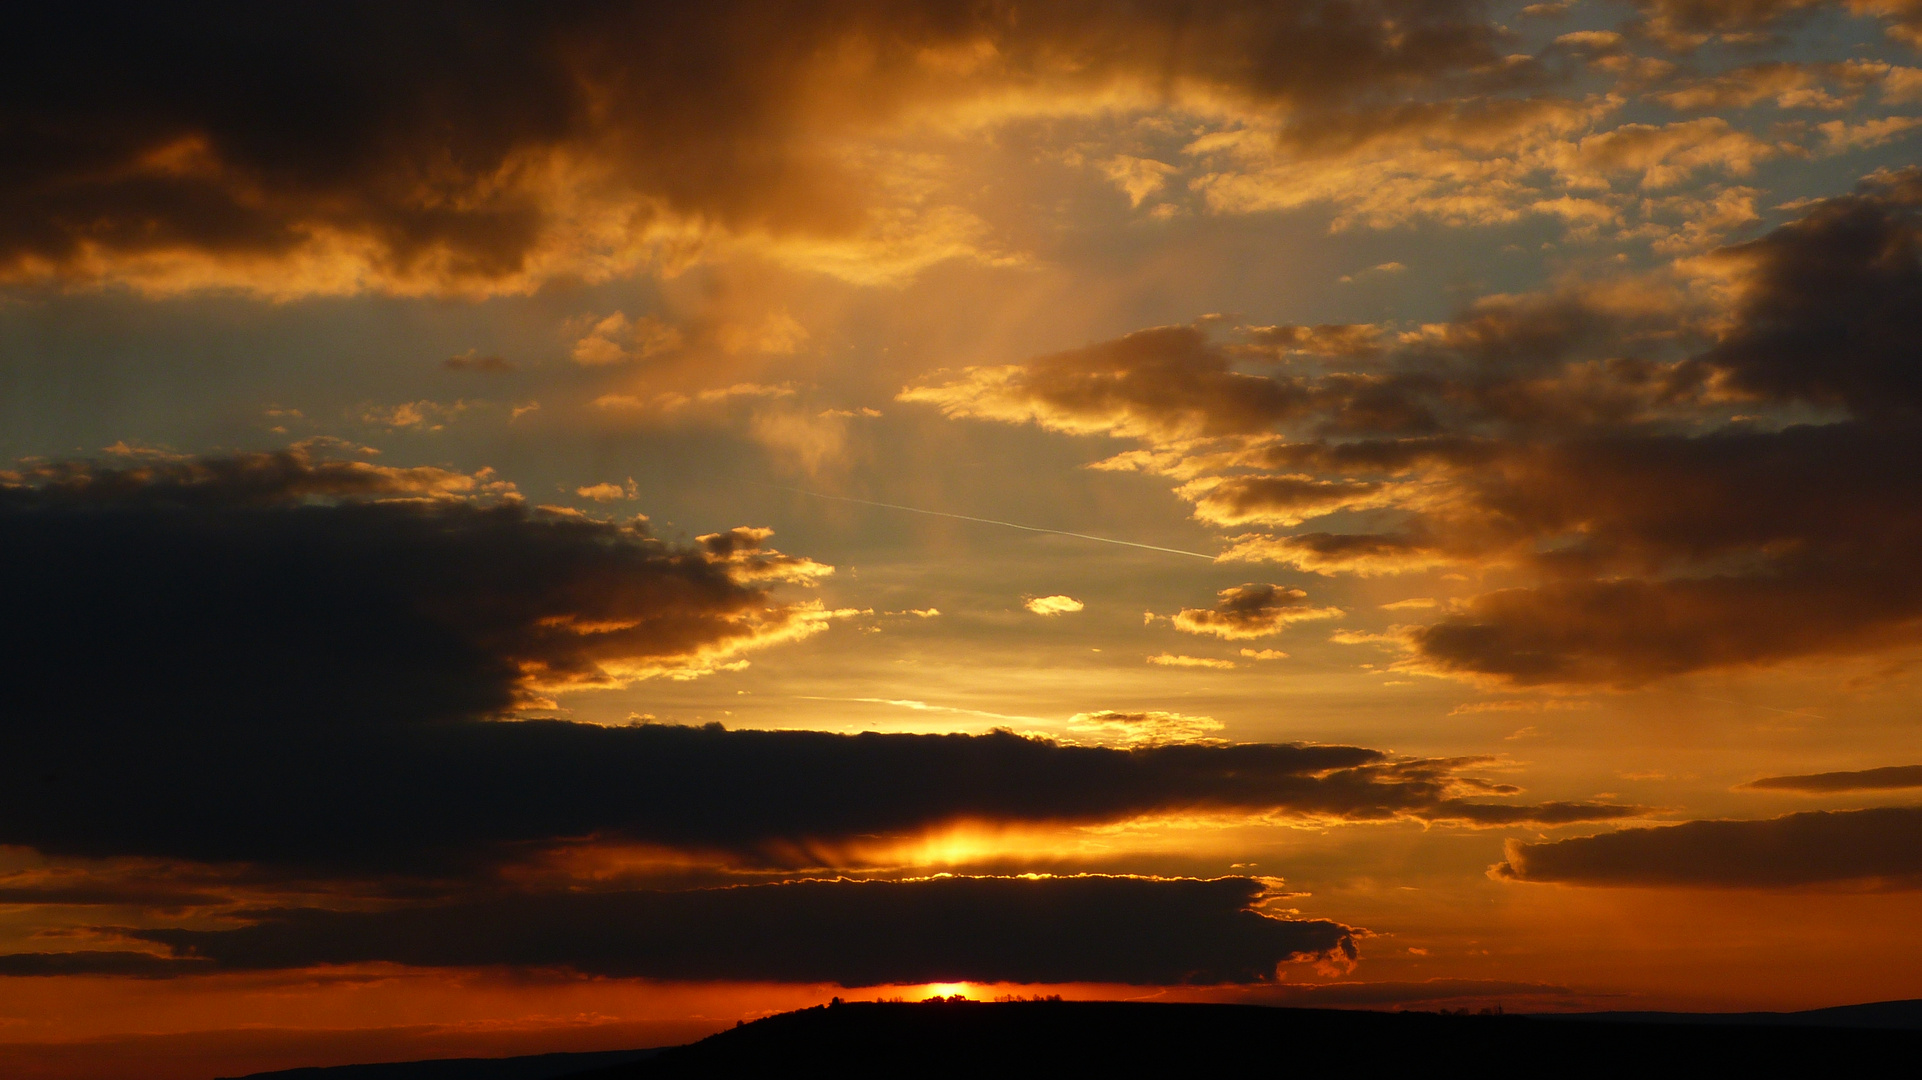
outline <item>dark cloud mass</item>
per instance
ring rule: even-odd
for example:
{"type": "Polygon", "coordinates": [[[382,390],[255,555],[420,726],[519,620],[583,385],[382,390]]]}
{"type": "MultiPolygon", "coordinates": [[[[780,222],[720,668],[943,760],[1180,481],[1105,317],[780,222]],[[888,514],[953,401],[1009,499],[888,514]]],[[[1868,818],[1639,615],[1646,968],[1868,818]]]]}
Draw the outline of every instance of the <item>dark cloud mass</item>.
{"type": "Polygon", "coordinates": [[[1741,785],[1742,789],[1769,791],[1787,791],[1811,794],[1877,790],[1889,790],[1922,787],[1922,766],[1913,765],[1875,768],[1866,770],[1766,777],[1741,785]]]}
{"type": "Polygon", "coordinates": [[[1497,61],[1501,35],[1466,3],[1419,0],[1292,0],[1283,4],[1167,0],[1118,6],[1071,0],[899,4],[848,2],[682,4],[615,0],[574,4],[352,3],[273,11],[228,2],[161,10],[115,5],[41,5],[16,13],[0,52],[0,121],[11,134],[0,167],[0,274],[18,280],[132,280],[161,290],[222,283],[280,293],[491,288],[621,261],[662,221],[819,236],[851,232],[862,219],[859,178],[821,144],[835,136],[885,123],[910,104],[991,96],[1011,84],[1074,93],[1125,83],[1165,93],[1185,84],[1277,106],[1305,109],[1408,88],[1497,61]]]}
{"type": "Polygon", "coordinates": [[[1733,388],[1761,397],[1841,405],[1857,416],[1875,418],[1893,413],[1913,419],[1922,408],[1922,377],[1915,312],[1922,309],[1922,174],[1911,171],[1869,188],[1864,194],[1833,199],[1814,207],[1807,216],[1753,242],[1723,249],[1716,258],[1743,273],[1746,293],[1734,329],[1695,362],[1722,374],[1733,388]]]}
{"type": "Polygon", "coordinates": [[[1164,745],[1125,750],[1068,746],[1011,735],[847,735],[646,726],[611,728],[556,721],[456,721],[343,731],[196,725],[190,719],[152,728],[90,729],[60,724],[12,724],[13,755],[0,765],[0,841],[63,854],[130,854],[367,872],[437,871],[454,859],[503,859],[577,840],[632,841],[809,865],[816,844],[912,833],[953,820],[1091,823],[1162,812],[1272,813],[1360,821],[1406,818],[1486,824],[1605,819],[1638,813],[1640,808],[1598,803],[1503,804],[1473,798],[1515,791],[1460,775],[1473,761],[1392,761],[1379,751],[1351,747],[1164,745]]]}
{"type": "Polygon", "coordinates": [[[1705,820],[1664,827],[1628,829],[1589,837],[1533,844],[1510,841],[1506,861],[1490,869],[1493,876],[1512,880],[1606,886],[1785,887],[1854,882],[1902,888],[1922,887],[1922,808],[1892,807],[1865,810],[1799,813],[1766,820],[1705,820]]]}
{"type": "MultiPolygon", "coordinates": [[[[1695,259],[1689,272],[1728,303],[1706,307],[1647,277],[1569,284],[1547,294],[1488,297],[1351,369],[1340,355],[1266,375],[1239,370],[1240,357],[1297,343],[1274,327],[1245,328],[1240,344],[1202,326],[1161,328],[1008,367],[973,369],[902,394],[957,415],[1132,437],[1147,445],[1099,464],[1175,477],[1199,519],[1228,528],[1306,528],[1236,535],[1223,560],[1278,562],[1321,574],[1388,574],[1451,567],[1519,573],[1515,586],[1462,599],[1431,622],[1394,630],[1415,669],[1511,684],[1638,684],[1688,672],[1882,651],[1922,637],[1922,580],[1912,554],[1922,542],[1922,328],[1922,173],[1878,173],[1852,194],[1816,203],[1768,235],[1695,259]],[[1316,526],[1346,513],[1352,532],[1316,526]]],[[[1194,608],[1197,629],[1227,619],[1194,608]]]]}
{"type": "Polygon", "coordinates": [[[667,674],[692,674],[744,648],[805,633],[819,623],[808,604],[780,603],[748,580],[792,562],[774,551],[711,553],[665,545],[637,524],[621,525],[528,509],[498,482],[435,469],[398,469],[314,458],[296,451],[116,467],[76,462],[41,466],[0,489],[0,568],[11,616],[0,629],[9,694],[8,725],[31,726],[54,717],[100,729],[160,730],[191,719],[197,727],[356,726],[495,714],[534,694],[667,674]]]}
{"type": "Polygon", "coordinates": [[[1002,733],[980,736],[847,735],[494,720],[533,694],[609,685],[654,674],[689,676],[743,648],[795,637],[818,625],[814,606],[778,603],[757,581],[816,576],[824,567],[767,548],[768,531],[742,527],[675,548],[634,527],[533,511],[463,474],[322,461],[295,452],[127,466],[48,464],[0,489],[0,571],[12,615],[0,629],[0,665],[10,696],[0,720],[0,841],[64,855],[129,855],[376,872],[437,869],[590,838],[806,861],[811,843],[908,833],[960,819],[1091,822],[1182,810],[1271,813],[1359,820],[1597,820],[1638,812],[1618,805],[1475,803],[1475,795],[1516,793],[1462,774],[1479,761],[1409,760],[1358,747],[1293,745],[1076,747],[1002,733]]]}
{"type": "MultiPolygon", "coordinates": [[[[1351,930],[1333,921],[1277,919],[1252,909],[1267,887],[1250,878],[1164,879],[1089,875],[1072,877],[946,877],[900,881],[809,880],[705,890],[525,895],[370,912],[303,909],[252,912],[253,924],[233,929],[143,931],[134,936],[174,949],[174,973],[388,962],[414,966],[551,968],[595,975],[684,980],[832,982],[847,986],[952,981],[1051,983],[1084,981],[1147,984],[1259,983],[1274,980],[1277,965],[1293,960],[1356,955],[1351,930]]],[[[122,954],[105,954],[100,963],[139,966],[122,954]]],[[[22,970],[53,961],[16,959],[22,970]]]]}

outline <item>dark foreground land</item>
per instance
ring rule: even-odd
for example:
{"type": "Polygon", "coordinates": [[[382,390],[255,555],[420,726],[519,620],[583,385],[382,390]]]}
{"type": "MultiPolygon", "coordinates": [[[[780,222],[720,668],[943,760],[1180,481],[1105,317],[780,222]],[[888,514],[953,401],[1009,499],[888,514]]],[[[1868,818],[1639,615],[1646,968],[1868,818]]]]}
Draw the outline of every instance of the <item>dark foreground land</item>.
{"type": "Polygon", "coordinates": [[[396,1071],[305,1070],[261,1075],[290,1080],[480,1080],[513,1075],[516,1079],[641,1080],[737,1075],[960,1076],[1208,1075],[1220,1070],[1261,1070],[1260,1076],[1319,1070],[1348,1078],[1479,1073],[1514,1077],[1839,1076],[1910,1074],[1922,1058],[1922,1002],[1901,1002],[1790,1014],[1592,1014],[1575,1018],[1272,1008],[1234,1005],[1040,1001],[995,1003],[932,1001],[919,1003],[852,1003],[817,1007],[768,1018],[638,1060],[575,1071],[446,1071],[451,1062],[415,1062],[416,1074],[399,1066],[353,1067],[396,1071]]]}

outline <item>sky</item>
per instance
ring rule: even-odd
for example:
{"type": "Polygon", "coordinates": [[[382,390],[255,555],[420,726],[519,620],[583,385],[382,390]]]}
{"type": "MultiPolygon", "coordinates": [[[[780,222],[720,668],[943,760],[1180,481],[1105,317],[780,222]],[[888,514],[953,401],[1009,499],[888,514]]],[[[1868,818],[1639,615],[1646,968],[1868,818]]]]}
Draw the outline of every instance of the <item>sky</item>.
{"type": "Polygon", "coordinates": [[[1915,735],[1922,592],[1922,5],[1913,0],[854,2],[214,5],[144,11],[66,3],[21,13],[0,51],[0,734],[0,1049],[25,1078],[198,1080],[271,1067],[667,1044],[827,998],[1063,996],[1435,1009],[1797,1009],[1922,995],[1922,770],[1915,735]]]}

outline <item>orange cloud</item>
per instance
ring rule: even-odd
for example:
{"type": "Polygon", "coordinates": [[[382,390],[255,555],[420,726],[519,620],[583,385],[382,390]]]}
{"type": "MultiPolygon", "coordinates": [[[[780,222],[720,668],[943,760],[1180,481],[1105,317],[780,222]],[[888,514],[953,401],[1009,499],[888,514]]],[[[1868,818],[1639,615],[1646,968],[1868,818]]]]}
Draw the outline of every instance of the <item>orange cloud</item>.
{"type": "Polygon", "coordinates": [[[1170,617],[1174,627],[1189,633],[1215,636],[1230,640],[1246,639],[1274,635],[1294,622],[1336,617],[1343,613],[1337,608],[1307,606],[1307,593],[1301,590],[1274,585],[1252,583],[1221,590],[1216,607],[1205,609],[1184,609],[1170,617]]]}

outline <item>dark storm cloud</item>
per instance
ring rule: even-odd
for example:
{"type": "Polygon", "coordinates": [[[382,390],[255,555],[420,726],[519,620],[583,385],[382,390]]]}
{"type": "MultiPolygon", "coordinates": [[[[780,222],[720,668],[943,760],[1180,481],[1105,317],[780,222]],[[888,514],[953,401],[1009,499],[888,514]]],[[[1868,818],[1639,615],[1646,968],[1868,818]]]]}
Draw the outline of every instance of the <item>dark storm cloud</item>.
{"type": "Polygon", "coordinates": [[[1010,85],[1075,94],[1119,83],[1168,92],[1187,84],[1278,107],[1309,108],[1412,88],[1499,61],[1501,34],[1468,3],[1427,0],[1293,0],[1281,3],[1165,1],[1118,6],[1075,0],[900,4],[849,2],[683,4],[613,0],[576,4],[352,3],[270,10],[233,2],[160,9],[116,5],[40,5],[14,13],[0,51],[0,122],[10,134],[0,165],[0,270],[17,280],[131,278],[166,289],[212,279],[175,265],[197,255],[252,267],[265,291],[435,290],[592,269],[597,253],[571,249],[610,235],[637,241],[662,214],[730,229],[823,235],[853,230],[865,208],[833,138],[887,121],[909,105],[993,96],[1010,85]]]}
{"type": "Polygon", "coordinates": [[[376,912],[299,909],[250,913],[258,922],[237,929],[136,931],[131,935],[173,948],[178,972],[273,969],[382,962],[424,967],[500,967],[564,969],[591,975],[682,980],[832,982],[847,986],[954,981],[1049,983],[1210,984],[1271,982],[1280,963],[1324,957],[1354,958],[1351,929],[1331,921],[1279,919],[1252,909],[1267,888],[1250,878],[1170,879],[1105,876],[1047,877],[943,877],[905,881],[812,880],[689,891],[522,895],[376,912]]]}
{"type": "Polygon", "coordinates": [[[817,607],[777,602],[757,581],[816,577],[825,567],[769,549],[767,529],[737,528],[676,548],[628,526],[530,510],[470,475],[313,459],[296,451],[109,468],[87,463],[43,464],[0,488],[0,668],[9,696],[0,718],[0,841],[65,855],[129,855],[359,871],[438,870],[590,838],[801,860],[811,844],[905,834],[958,819],[1095,822],[1177,810],[1268,813],[1355,820],[1600,820],[1639,812],[1619,805],[1483,805],[1471,797],[1516,792],[1463,774],[1481,761],[1399,760],[1374,749],[1293,745],[1076,747],[1014,736],[846,735],[492,720],[533,694],[615,684],[654,673],[690,675],[742,648],[798,636],[819,625],[817,607]]]}
{"type": "Polygon", "coordinates": [[[1606,886],[1784,887],[1853,882],[1900,888],[1922,887],[1922,808],[1893,807],[1866,810],[1800,813],[1764,820],[1705,820],[1658,828],[1638,828],[1576,839],[1532,844],[1509,841],[1506,861],[1490,869],[1493,876],[1520,881],[1606,886]]]}
{"type": "Polygon", "coordinates": [[[1694,363],[1720,373],[1733,389],[1760,397],[1844,406],[1857,417],[1914,416],[1922,407],[1922,370],[1915,313],[1922,306],[1922,175],[1913,170],[1865,187],[1862,193],[1818,203],[1806,216],[1752,242],[1722,249],[1714,258],[1742,277],[1745,293],[1734,328],[1694,363]]]}
{"type": "Polygon", "coordinates": [[[1787,791],[1811,794],[1914,788],[1922,787],[1922,765],[1880,767],[1864,770],[1766,777],[1738,786],[1743,790],[1787,791]]]}
{"type": "Polygon", "coordinates": [[[783,558],[770,551],[721,557],[656,541],[641,527],[531,510],[485,476],[322,460],[294,451],[116,467],[79,463],[44,464],[0,487],[0,582],[9,616],[0,627],[0,666],[8,685],[7,727],[32,727],[58,717],[102,731],[123,728],[341,726],[498,713],[531,693],[622,682],[651,674],[696,672],[723,654],[805,632],[818,621],[812,607],[779,603],[747,581],[783,558]]]}
{"type": "Polygon", "coordinates": [[[127,854],[366,872],[440,872],[465,861],[511,859],[577,840],[638,842],[810,866],[816,846],[910,834],[955,820],[1089,823],[1171,812],[1269,813],[1350,821],[1413,819],[1485,825],[1610,819],[1640,813],[1640,808],[1598,803],[1507,804],[1476,799],[1516,791],[1461,774],[1479,761],[1392,761],[1379,751],[1350,747],[1167,745],[1129,749],[1066,746],[1012,735],[863,735],[646,726],[615,728],[555,721],[459,721],[349,730],[284,729],[268,713],[258,728],[178,722],[106,731],[61,723],[11,724],[15,752],[0,764],[0,841],[61,854],[127,854]]]}
{"type": "Polygon", "coordinates": [[[1758,239],[1700,257],[1689,271],[1730,299],[1724,309],[1706,309],[1652,278],[1565,283],[1547,294],[1489,297],[1347,369],[1297,364],[1269,376],[1240,370],[1249,349],[1295,348],[1298,336],[1254,327],[1238,345],[1201,326],[1158,328],[1017,365],[972,369],[902,396],[939,405],[949,414],[1132,437],[1146,445],[1099,464],[1173,476],[1199,519],[1226,527],[1309,527],[1232,536],[1224,561],[1279,562],[1317,573],[1386,574],[1451,567],[1523,573],[1522,585],[1460,600],[1433,621],[1392,631],[1419,670],[1513,684],[1635,684],[1688,672],[1878,652],[1922,637],[1922,575],[1913,556],[1922,537],[1922,289],[1922,172],[1880,174],[1758,239]],[[1356,532],[1316,530],[1314,523],[1345,512],[1356,532]]]}

